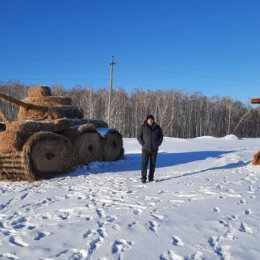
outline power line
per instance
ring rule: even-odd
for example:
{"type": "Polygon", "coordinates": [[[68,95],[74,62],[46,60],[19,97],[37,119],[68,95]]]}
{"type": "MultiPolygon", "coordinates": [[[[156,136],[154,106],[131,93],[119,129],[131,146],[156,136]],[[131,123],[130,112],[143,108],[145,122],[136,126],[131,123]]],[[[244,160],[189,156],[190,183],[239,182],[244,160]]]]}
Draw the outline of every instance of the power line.
{"type": "MultiPolygon", "coordinates": [[[[197,78],[211,79],[225,81],[240,83],[246,84],[257,85],[258,85],[259,87],[260,83],[255,82],[251,82],[240,80],[233,79],[229,78],[225,78],[221,77],[211,76],[201,75],[184,72],[176,71],[172,71],[156,69],[157,72],[165,73],[169,74],[173,74],[183,76],[197,78]]],[[[147,70],[151,71],[151,69],[146,67],[139,66],[133,65],[128,65],[132,68],[137,68],[138,70],[143,69],[143,70],[147,70]]]]}

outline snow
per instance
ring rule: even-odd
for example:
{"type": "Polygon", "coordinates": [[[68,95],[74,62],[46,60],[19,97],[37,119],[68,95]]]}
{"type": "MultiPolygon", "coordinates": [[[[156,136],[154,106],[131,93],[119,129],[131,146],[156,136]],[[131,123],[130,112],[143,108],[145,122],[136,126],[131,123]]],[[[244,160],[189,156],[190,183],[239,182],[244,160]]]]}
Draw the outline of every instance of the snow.
{"type": "Polygon", "coordinates": [[[96,129],[100,135],[104,137],[105,136],[109,133],[108,132],[112,130],[111,128],[96,128],[96,129]]]}
{"type": "Polygon", "coordinates": [[[95,162],[78,168],[69,174],[46,180],[31,183],[6,181],[0,183],[0,259],[6,259],[77,260],[81,259],[90,260],[133,260],[137,259],[158,260],[251,260],[260,259],[259,241],[260,237],[260,167],[251,165],[251,157],[260,147],[260,139],[239,139],[234,136],[216,138],[209,136],[192,139],[165,138],[159,153],[155,177],[156,181],[145,184],[140,183],[141,148],[135,139],[124,138],[125,156],[123,160],[112,162],[95,162]]]}

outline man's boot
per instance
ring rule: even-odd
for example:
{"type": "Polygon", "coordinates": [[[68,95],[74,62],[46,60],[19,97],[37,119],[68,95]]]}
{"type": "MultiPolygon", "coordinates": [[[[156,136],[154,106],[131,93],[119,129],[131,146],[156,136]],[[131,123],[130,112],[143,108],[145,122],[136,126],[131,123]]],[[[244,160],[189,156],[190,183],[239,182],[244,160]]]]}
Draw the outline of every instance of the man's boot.
{"type": "Polygon", "coordinates": [[[148,178],[150,183],[152,181],[154,180],[154,175],[155,169],[150,169],[148,178]]]}
{"type": "Polygon", "coordinates": [[[147,178],[147,170],[142,170],[142,171],[141,175],[142,173],[141,182],[144,183],[145,183],[147,178]]]}

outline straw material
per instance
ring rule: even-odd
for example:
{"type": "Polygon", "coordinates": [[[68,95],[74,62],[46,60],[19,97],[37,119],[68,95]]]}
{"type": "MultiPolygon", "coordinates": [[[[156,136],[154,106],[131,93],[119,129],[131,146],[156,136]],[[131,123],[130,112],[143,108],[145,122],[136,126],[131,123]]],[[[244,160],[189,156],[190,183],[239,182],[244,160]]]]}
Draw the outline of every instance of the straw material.
{"type": "Polygon", "coordinates": [[[124,153],[122,138],[121,134],[115,130],[113,130],[115,129],[111,130],[105,135],[104,148],[104,160],[106,161],[110,161],[117,160],[122,158],[124,153]]]}
{"type": "MultiPolygon", "coordinates": [[[[0,109],[0,119],[2,119],[4,123],[5,124],[9,125],[10,124],[10,120],[9,119],[3,111],[4,110],[0,109]]],[[[1,131],[1,127],[0,129],[1,131]]]]}
{"type": "Polygon", "coordinates": [[[58,173],[68,171],[72,169],[72,161],[71,150],[72,152],[71,142],[66,138],[62,136],[52,133],[46,133],[37,133],[30,137],[24,147],[24,159],[26,163],[30,167],[29,171],[33,173],[36,178],[44,178],[49,177],[58,173]]]}
{"type": "Polygon", "coordinates": [[[18,121],[11,123],[6,131],[0,131],[0,152],[5,153],[13,151],[21,151],[23,148],[23,146],[31,135],[36,132],[48,131],[49,132],[59,132],[65,130],[63,129],[68,129],[69,125],[70,125],[70,121],[66,119],[58,119],[60,120],[46,121],[24,121],[20,122],[18,121]]]}
{"type": "Polygon", "coordinates": [[[48,107],[40,106],[35,108],[29,109],[22,107],[21,106],[18,115],[18,120],[52,120],[62,118],[83,118],[83,111],[77,107],[66,105],[68,106],[63,105],[65,106],[55,107],[48,107]]]}
{"type": "Polygon", "coordinates": [[[75,142],[75,153],[77,156],[76,164],[87,164],[94,161],[101,161],[104,159],[103,158],[102,137],[96,132],[85,132],[85,133],[78,137],[76,141],[75,142]]]}
{"type": "Polygon", "coordinates": [[[253,159],[253,160],[252,164],[255,165],[260,165],[260,151],[258,151],[258,152],[254,154],[253,159]]]}
{"type": "Polygon", "coordinates": [[[16,129],[8,129],[8,130],[0,132],[0,154],[11,153],[9,152],[17,151],[21,151],[22,149],[22,147],[30,135],[30,133],[27,133],[15,130],[16,129]]]}
{"type": "Polygon", "coordinates": [[[72,104],[72,100],[70,97],[60,96],[42,96],[38,97],[27,97],[21,100],[23,102],[36,105],[43,106],[49,106],[49,107],[66,105],[70,105],[72,104]]]}
{"type": "Polygon", "coordinates": [[[97,132],[95,126],[93,124],[89,123],[81,125],[78,127],[78,131],[81,135],[82,134],[86,132],[97,132]]]}
{"type": "Polygon", "coordinates": [[[17,131],[30,132],[47,131],[54,132],[61,131],[68,128],[70,125],[70,121],[67,119],[56,119],[58,120],[44,121],[18,121],[14,122],[10,125],[9,129],[14,129],[17,131]]]}
{"type": "Polygon", "coordinates": [[[260,104],[260,98],[252,98],[251,101],[251,103],[256,104],[260,104]]]}
{"type": "Polygon", "coordinates": [[[1,154],[0,157],[0,180],[4,180],[7,179],[15,181],[22,181],[20,180],[31,181],[36,180],[36,179],[28,169],[28,165],[26,165],[23,157],[21,151],[20,153],[16,152],[12,152],[12,153],[1,154]]]}
{"type": "Polygon", "coordinates": [[[32,86],[27,89],[27,91],[28,97],[32,97],[47,96],[51,96],[51,89],[47,86],[32,86]]]}
{"type": "Polygon", "coordinates": [[[83,111],[77,107],[71,106],[72,100],[68,97],[59,97],[51,96],[51,88],[43,86],[33,86],[28,89],[28,97],[21,101],[0,93],[0,98],[15,104],[20,107],[18,117],[18,121],[12,123],[0,109],[0,116],[5,123],[0,123],[0,179],[23,180],[31,181],[52,176],[57,173],[69,171],[75,166],[82,164],[86,164],[93,161],[108,161],[120,159],[124,153],[122,141],[122,136],[115,130],[109,130],[107,134],[103,137],[97,132],[96,128],[108,128],[107,123],[103,121],[83,118],[83,111]]]}

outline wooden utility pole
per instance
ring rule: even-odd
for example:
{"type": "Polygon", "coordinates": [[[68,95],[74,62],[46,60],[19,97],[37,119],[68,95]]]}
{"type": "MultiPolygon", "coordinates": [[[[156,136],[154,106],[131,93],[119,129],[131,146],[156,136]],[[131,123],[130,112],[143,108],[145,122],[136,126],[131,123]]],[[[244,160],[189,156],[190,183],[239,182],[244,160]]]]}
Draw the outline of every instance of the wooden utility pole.
{"type": "Polygon", "coordinates": [[[114,61],[114,56],[112,56],[112,62],[110,64],[110,80],[109,93],[109,97],[108,112],[108,126],[111,127],[111,108],[112,92],[113,76],[113,67],[116,63],[114,61]]]}

